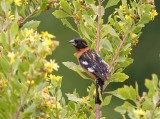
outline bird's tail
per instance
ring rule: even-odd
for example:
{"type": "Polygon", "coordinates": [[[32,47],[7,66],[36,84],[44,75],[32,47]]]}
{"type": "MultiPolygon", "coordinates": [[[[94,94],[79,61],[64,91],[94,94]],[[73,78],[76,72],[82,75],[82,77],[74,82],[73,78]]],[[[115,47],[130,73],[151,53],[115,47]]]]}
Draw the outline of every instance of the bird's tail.
{"type": "Polygon", "coordinates": [[[96,91],[95,104],[99,104],[100,105],[102,101],[101,102],[100,96],[102,96],[103,89],[104,81],[102,79],[98,78],[96,81],[96,91]]]}

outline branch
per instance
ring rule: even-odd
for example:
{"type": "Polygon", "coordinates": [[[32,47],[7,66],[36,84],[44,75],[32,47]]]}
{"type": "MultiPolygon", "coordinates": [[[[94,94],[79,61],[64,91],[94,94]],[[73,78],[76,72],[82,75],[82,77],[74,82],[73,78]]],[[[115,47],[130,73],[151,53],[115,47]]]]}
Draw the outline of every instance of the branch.
{"type": "Polygon", "coordinates": [[[23,22],[29,19],[36,11],[37,9],[38,11],[39,4],[38,4],[33,11],[34,12],[32,12],[27,16],[23,19],[20,19],[18,22],[19,27],[23,22]]]}
{"type": "Polygon", "coordinates": [[[20,106],[15,114],[14,119],[18,119],[20,113],[25,103],[27,95],[29,92],[31,84],[29,84],[26,95],[23,97],[22,101],[20,106]]]}
{"type": "Polygon", "coordinates": [[[131,27],[128,31],[128,33],[126,33],[126,34],[123,38],[121,43],[117,50],[113,59],[109,66],[109,70],[115,62],[120,52],[123,47],[123,46],[127,39],[127,37],[130,32],[132,28],[132,25],[131,27]]]}
{"type": "Polygon", "coordinates": [[[99,5],[98,8],[98,19],[97,30],[97,34],[96,47],[96,52],[98,53],[100,49],[100,29],[101,15],[101,7],[102,1],[100,0],[98,0],[99,5]]]}
{"type": "MultiPolygon", "coordinates": [[[[98,5],[99,3],[98,8],[98,19],[97,30],[97,34],[96,47],[96,52],[99,53],[100,47],[100,30],[101,16],[101,8],[102,0],[98,0],[98,5]]],[[[96,119],[100,119],[100,104],[96,104],[96,119]]],[[[96,95],[97,95],[97,94],[96,93],[96,95]]]]}

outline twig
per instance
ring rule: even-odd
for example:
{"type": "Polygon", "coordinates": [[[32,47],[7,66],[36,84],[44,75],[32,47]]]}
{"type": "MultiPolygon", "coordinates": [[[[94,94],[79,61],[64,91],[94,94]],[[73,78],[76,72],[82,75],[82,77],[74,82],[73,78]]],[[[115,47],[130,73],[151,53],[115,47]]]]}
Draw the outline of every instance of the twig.
{"type": "Polygon", "coordinates": [[[109,66],[109,70],[115,62],[124,44],[127,38],[127,35],[129,34],[126,34],[123,39],[119,47],[118,46],[118,50],[117,50],[115,55],[112,61],[109,66]]]}
{"type": "Polygon", "coordinates": [[[126,33],[126,34],[123,38],[121,43],[117,50],[115,55],[112,61],[109,66],[109,70],[115,62],[123,46],[127,39],[128,34],[129,34],[132,29],[132,26],[131,26],[128,31],[128,33],[126,33]]]}
{"type": "MultiPolygon", "coordinates": [[[[98,8],[98,19],[97,30],[97,34],[96,47],[96,52],[99,53],[100,47],[100,29],[101,15],[101,8],[102,0],[98,0],[98,5],[99,3],[98,8]]],[[[96,104],[96,119],[100,119],[100,104],[96,104]]],[[[97,95],[97,94],[96,93],[96,95],[97,95]]]]}
{"type": "Polygon", "coordinates": [[[99,5],[98,8],[98,19],[97,30],[97,34],[96,47],[96,52],[98,53],[100,49],[100,29],[101,15],[101,5],[102,1],[100,0],[98,0],[99,5]]]}
{"type": "Polygon", "coordinates": [[[26,95],[23,97],[22,101],[20,106],[15,114],[14,119],[18,119],[20,113],[25,103],[27,95],[29,92],[31,84],[29,84],[26,95]]]}
{"type": "Polygon", "coordinates": [[[23,22],[27,20],[35,13],[39,6],[39,3],[35,8],[32,13],[31,13],[23,19],[20,19],[18,22],[19,27],[23,22]]]}

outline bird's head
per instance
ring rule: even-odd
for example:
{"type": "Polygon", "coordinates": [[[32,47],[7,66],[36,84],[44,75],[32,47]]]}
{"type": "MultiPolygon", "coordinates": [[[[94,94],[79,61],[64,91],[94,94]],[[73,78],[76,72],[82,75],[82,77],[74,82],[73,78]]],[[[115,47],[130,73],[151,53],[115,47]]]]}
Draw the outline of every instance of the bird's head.
{"type": "Polygon", "coordinates": [[[87,43],[84,39],[80,38],[76,38],[74,39],[69,41],[69,43],[73,45],[76,49],[82,49],[88,47],[87,43]]]}

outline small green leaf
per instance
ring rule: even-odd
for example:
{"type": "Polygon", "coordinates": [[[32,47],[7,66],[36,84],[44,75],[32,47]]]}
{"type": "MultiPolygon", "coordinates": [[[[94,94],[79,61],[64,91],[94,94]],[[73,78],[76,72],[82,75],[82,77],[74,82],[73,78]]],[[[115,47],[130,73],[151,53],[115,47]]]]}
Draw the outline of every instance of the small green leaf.
{"type": "Polygon", "coordinates": [[[64,18],[69,16],[67,13],[61,10],[57,10],[52,13],[56,18],[64,18]]]}
{"type": "Polygon", "coordinates": [[[120,1],[121,0],[109,0],[105,8],[108,8],[118,4],[120,1]]]}
{"type": "Polygon", "coordinates": [[[11,26],[10,30],[11,28],[11,37],[13,41],[15,37],[18,33],[19,27],[17,23],[15,21],[11,26]]]}
{"type": "Polygon", "coordinates": [[[84,72],[80,65],[76,65],[75,63],[71,62],[63,62],[64,65],[70,69],[78,73],[82,78],[87,79],[91,79],[89,78],[82,73],[83,72],[84,72]]]}
{"type": "Polygon", "coordinates": [[[67,99],[75,102],[79,102],[83,100],[82,99],[77,97],[76,95],[72,94],[67,94],[65,95],[69,98],[67,99]]]}
{"type": "Polygon", "coordinates": [[[32,20],[27,22],[23,25],[22,29],[24,29],[24,28],[37,30],[38,25],[39,27],[40,21],[39,21],[32,20]]]}
{"type": "Polygon", "coordinates": [[[108,24],[104,26],[105,32],[104,30],[103,36],[107,35],[108,33],[118,38],[119,38],[118,34],[116,33],[115,29],[111,28],[113,27],[111,26],[108,24]],[[104,33],[105,33],[105,34],[104,35],[104,33]]]}
{"type": "Polygon", "coordinates": [[[119,88],[118,91],[118,95],[120,95],[119,98],[120,96],[126,99],[129,99],[135,102],[136,102],[136,90],[131,86],[126,86],[126,84],[123,88],[119,88]]]}
{"type": "Polygon", "coordinates": [[[112,95],[108,96],[107,95],[103,101],[102,105],[108,105],[110,102],[112,98],[112,95]]]}
{"type": "Polygon", "coordinates": [[[78,31],[76,30],[75,30],[71,24],[66,20],[68,19],[61,19],[61,20],[63,24],[64,25],[65,25],[69,28],[76,32],[78,31]]]}
{"type": "Polygon", "coordinates": [[[64,0],[62,0],[60,3],[60,5],[65,12],[71,15],[72,8],[71,7],[69,4],[70,3],[64,0]]]}
{"type": "Polygon", "coordinates": [[[140,18],[139,23],[140,24],[144,24],[148,23],[151,19],[151,15],[148,13],[146,13],[140,18]]]}
{"type": "Polygon", "coordinates": [[[109,40],[105,39],[104,38],[101,42],[101,46],[108,51],[113,52],[113,49],[111,44],[109,40]]]}
{"type": "Polygon", "coordinates": [[[5,32],[3,30],[0,34],[0,42],[5,50],[8,50],[8,41],[7,43],[8,39],[7,41],[7,36],[5,32]]]}
{"type": "Polygon", "coordinates": [[[118,73],[113,74],[111,78],[111,80],[113,80],[115,82],[123,82],[130,77],[124,73],[116,72],[118,73]]]}

